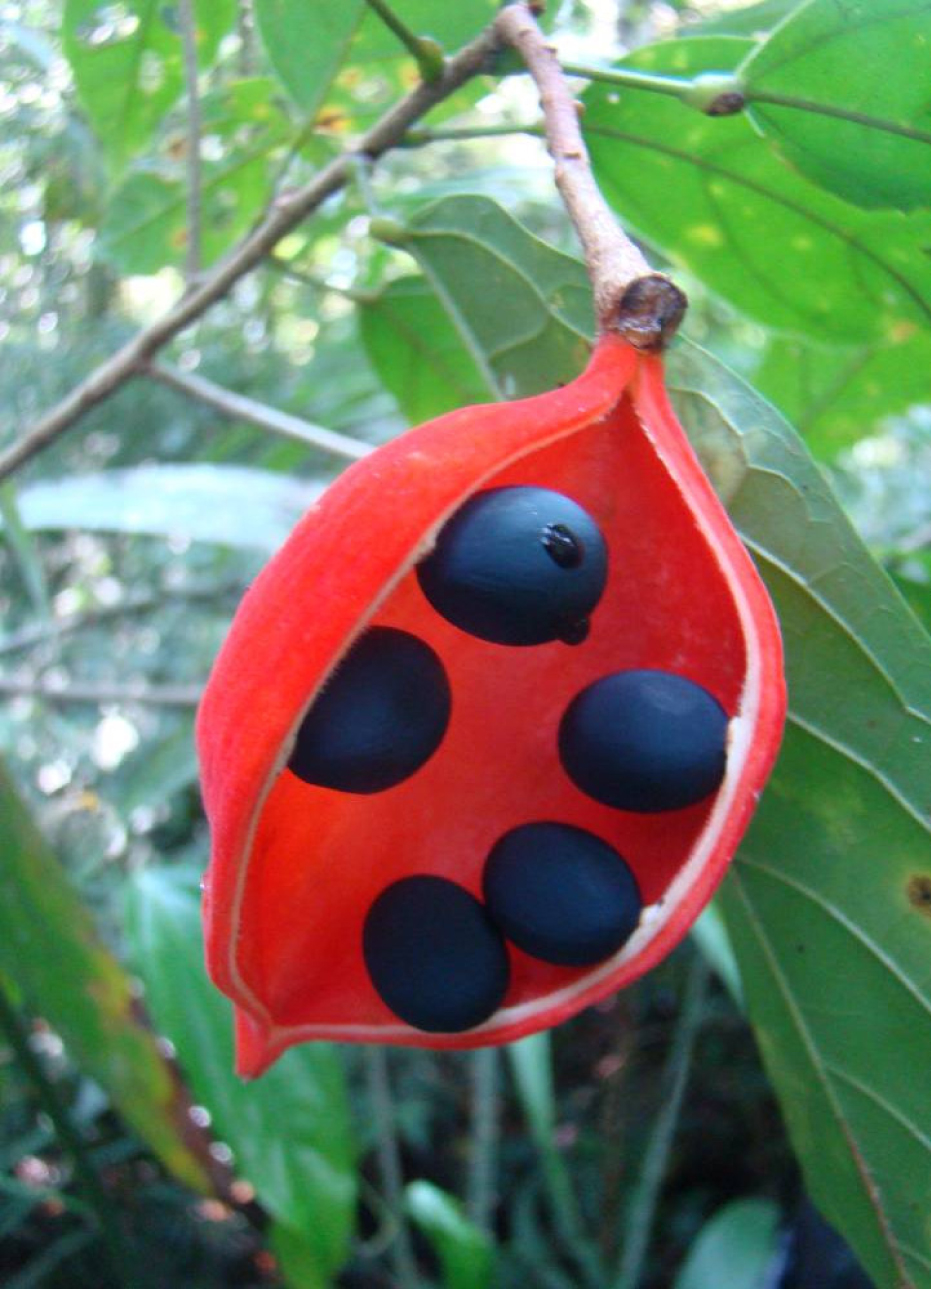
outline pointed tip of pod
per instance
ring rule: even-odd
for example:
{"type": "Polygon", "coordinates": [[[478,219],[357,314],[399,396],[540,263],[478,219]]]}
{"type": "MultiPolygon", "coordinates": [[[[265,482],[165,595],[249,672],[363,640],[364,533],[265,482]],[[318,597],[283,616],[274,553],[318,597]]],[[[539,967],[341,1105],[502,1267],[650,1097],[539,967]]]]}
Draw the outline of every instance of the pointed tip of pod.
{"type": "Polygon", "coordinates": [[[263,1074],[281,1053],[281,1048],[273,1042],[267,1028],[238,1006],[234,1006],[235,1030],[235,1070],[238,1076],[246,1080],[252,1080],[263,1074]]]}

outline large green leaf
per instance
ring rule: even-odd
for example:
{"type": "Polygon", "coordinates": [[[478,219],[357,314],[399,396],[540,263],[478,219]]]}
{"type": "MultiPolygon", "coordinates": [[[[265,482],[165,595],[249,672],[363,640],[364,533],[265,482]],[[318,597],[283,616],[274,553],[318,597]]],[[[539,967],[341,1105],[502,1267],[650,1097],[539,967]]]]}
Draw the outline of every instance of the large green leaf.
{"type": "Polygon", "coordinates": [[[303,112],[311,116],[317,111],[342,61],[366,7],[364,0],[342,0],[338,5],[326,0],[255,0],[255,12],[259,31],[271,64],[282,84],[303,112]]]}
{"type": "MultiPolygon", "coordinates": [[[[673,99],[594,84],[585,92],[585,130],[596,173],[612,203],[632,228],[751,317],[767,325],[834,341],[893,340],[931,323],[931,261],[925,251],[931,232],[931,220],[890,212],[864,212],[831,195],[788,168],[742,116],[707,118],[673,99]]],[[[748,41],[708,38],[667,42],[638,51],[628,65],[655,72],[692,76],[708,70],[729,70],[754,46],[748,41]]]]}
{"type": "MultiPolygon", "coordinates": [[[[670,381],[680,414],[739,530],[755,556],[777,604],[786,644],[791,711],[784,751],[726,891],[725,902],[752,1018],[813,1198],[851,1243],[881,1289],[931,1285],[931,1235],[921,1197],[931,1193],[931,1110],[918,1071],[931,1067],[931,847],[927,810],[931,797],[931,642],[860,542],[812,461],[778,413],[710,356],[683,342],[669,356],[670,381]]],[[[463,223],[472,205],[475,255],[430,263],[444,300],[481,298],[476,272],[484,262],[500,273],[547,258],[540,245],[501,210],[492,218],[486,203],[441,203],[445,223],[463,223]]],[[[506,310],[477,312],[482,325],[470,325],[471,310],[453,306],[452,319],[499,384],[521,388],[526,352],[509,368],[513,321],[506,310]]],[[[567,327],[540,291],[524,300],[523,327],[543,339],[541,364],[550,362],[550,337],[567,327]]]]}
{"type": "Polygon", "coordinates": [[[931,105],[927,91],[928,53],[931,42],[931,7],[926,0],[856,0],[842,5],[833,0],[807,0],[740,68],[752,119],[767,136],[777,142],[790,160],[817,182],[862,206],[896,206],[902,209],[931,205],[931,105]]]}
{"type": "Polygon", "coordinates": [[[138,1022],[133,982],[99,940],[87,912],[0,765],[0,874],[4,891],[0,906],[0,969],[18,986],[29,1009],[46,1019],[60,1035],[78,1066],[105,1088],[126,1121],[180,1179],[198,1190],[210,1189],[204,1169],[185,1144],[175,1085],[150,1032],[138,1022]]]}
{"type": "Polygon", "coordinates": [[[931,1064],[931,840],[927,810],[931,794],[931,642],[859,541],[822,478],[776,412],[711,357],[683,345],[670,364],[670,383],[680,413],[769,585],[779,613],[786,645],[790,714],[782,755],[722,895],[753,1022],[813,1198],[831,1222],[842,1230],[879,1286],[931,1285],[931,1239],[925,1206],[914,1199],[931,1191],[931,1110],[916,1072],[931,1064]]]}
{"type": "Polygon", "coordinates": [[[127,929],[138,972],[146,987],[145,1002],[158,1027],[171,1041],[194,1097],[210,1114],[213,1133],[233,1150],[235,1171],[253,1185],[260,1201],[276,1221],[273,1240],[288,1262],[301,1268],[300,1284],[308,1289],[326,1289],[346,1258],[354,1225],[356,1194],[355,1150],[342,1066],[337,1049],[321,1042],[289,1050],[260,1080],[248,1084],[233,1074],[233,1032],[230,1006],[208,981],[204,968],[196,874],[183,870],[147,870],[137,873],[128,890],[127,929]]]}
{"type": "Polygon", "coordinates": [[[929,400],[928,372],[931,367],[931,337],[921,331],[903,343],[839,348],[815,345],[780,335],[769,339],[753,379],[755,386],[772,401],[804,436],[811,451],[820,458],[829,459],[859,439],[876,432],[882,418],[907,410],[911,406],[929,400]]]}
{"type": "Polygon", "coordinates": [[[396,279],[376,296],[359,304],[361,336],[370,360],[386,388],[394,395],[407,418],[413,423],[418,423],[462,405],[489,399],[493,394],[429,283],[419,275],[396,279]]]}
{"type": "Polygon", "coordinates": [[[398,235],[399,244],[415,256],[453,322],[486,386],[496,397],[509,398],[541,392],[573,377],[583,365],[593,324],[592,304],[585,274],[579,262],[532,236],[486,196],[460,196],[443,199],[422,209],[398,235]]]}
{"type": "Polygon", "coordinates": [[[157,535],[174,535],[236,547],[274,552],[323,488],[323,482],[300,480],[250,467],[204,464],[154,465],[107,471],[32,484],[22,489],[17,502],[23,527],[33,530],[79,529],[157,535]]]}
{"type": "MultiPolygon", "coordinates": [[[[62,28],[63,47],[73,72],[79,98],[111,161],[119,166],[147,145],[157,124],[180,95],[183,85],[183,53],[176,8],[157,0],[127,0],[117,5],[100,4],[100,0],[66,0],[62,28]]],[[[232,28],[236,10],[235,0],[212,0],[197,6],[196,35],[199,65],[202,71],[213,61],[221,38],[232,28]]]]}

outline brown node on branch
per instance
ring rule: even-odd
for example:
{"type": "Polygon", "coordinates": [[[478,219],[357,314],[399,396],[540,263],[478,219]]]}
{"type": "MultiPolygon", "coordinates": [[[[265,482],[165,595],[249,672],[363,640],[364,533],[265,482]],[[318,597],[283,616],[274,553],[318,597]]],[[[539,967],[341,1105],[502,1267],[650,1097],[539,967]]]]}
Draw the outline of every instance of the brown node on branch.
{"type": "Polygon", "coordinates": [[[706,114],[713,117],[733,115],[742,111],[746,104],[746,100],[744,94],[738,91],[730,91],[719,94],[706,109],[706,114]]]}
{"type": "Polygon", "coordinates": [[[666,277],[657,273],[635,279],[627,286],[618,303],[611,328],[623,336],[637,349],[648,352],[658,352],[665,348],[676,332],[684,316],[688,302],[685,293],[666,277]]]}

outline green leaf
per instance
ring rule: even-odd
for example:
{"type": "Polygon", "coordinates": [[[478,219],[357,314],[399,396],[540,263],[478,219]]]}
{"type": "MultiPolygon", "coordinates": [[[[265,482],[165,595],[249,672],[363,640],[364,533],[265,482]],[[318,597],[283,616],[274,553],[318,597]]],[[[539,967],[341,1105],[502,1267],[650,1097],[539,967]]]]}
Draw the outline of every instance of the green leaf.
{"type": "Polygon", "coordinates": [[[249,467],[202,464],[152,465],[87,474],[30,485],[20,490],[19,506],[22,523],[29,530],[78,529],[163,536],[173,535],[240,548],[274,552],[323,489],[323,481],[301,480],[249,467]]]}
{"type": "Polygon", "coordinates": [[[782,755],[721,895],[752,1018],[811,1196],[830,1222],[843,1232],[880,1289],[931,1285],[931,1237],[923,1206],[913,1200],[931,1189],[931,1109],[915,1072],[931,1064],[931,841],[927,807],[931,796],[931,642],[860,542],[822,478],[778,414],[722,366],[693,347],[680,346],[669,367],[677,408],[774,596],[786,645],[790,711],[782,755]]]}
{"type": "MultiPolygon", "coordinates": [[[[925,252],[931,233],[931,220],[892,212],[868,213],[846,204],[793,172],[779,159],[742,116],[707,118],[673,99],[593,84],[585,93],[585,130],[596,174],[608,198],[630,227],[679,264],[686,265],[712,289],[767,327],[797,331],[826,341],[893,340],[931,323],[931,258],[925,252]]],[[[708,38],[666,42],[639,51],[626,65],[654,72],[691,76],[708,70],[729,71],[753,45],[745,41],[708,38]]]]}
{"type": "Polygon", "coordinates": [[[774,336],[768,340],[760,365],[753,376],[753,384],[780,409],[805,438],[810,450],[821,459],[831,459],[839,450],[876,431],[881,419],[928,400],[928,371],[931,366],[931,337],[922,332],[900,344],[886,345],[867,344],[853,348],[820,347],[791,337],[774,336]]]}
{"type": "Polygon", "coordinates": [[[683,36],[735,36],[761,38],[802,4],[805,0],[762,0],[758,3],[718,14],[692,26],[684,26],[679,33],[683,36]]]}
{"type": "Polygon", "coordinates": [[[917,617],[922,623],[926,631],[931,635],[931,583],[924,581],[918,581],[903,574],[896,574],[894,578],[895,584],[917,617]]]}
{"type": "Polygon", "coordinates": [[[304,113],[312,117],[318,110],[345,55],[366,7],[364,0],[342,0],[338,5],[326,0],[255,0],[255,13],[260,35],[273,69],[284,87],[304,113]]]}
{"type": "Polygon", "coordinates": [[[0,527],[34,611],[39,618],[48,621],[51,616],[51,604],[48,585],[43,564],[34,540],[21,520],[17,492],[11,480],[6,480],[0,486],[0,527]]]}
{"type": "Polygon", "coordinates": [[[768,1282],[766,1273],[774,1267],[778,1253],[779,1210],[772,1201],[761,1199],[740,1199],[727,1204],[704,1224],[674,1282],[674,1289],[706,1289],[726,1285],[728,1289],[758,1289],[768,1282]]]}
{"type": "Polygon", "coordinates": [[[361,302],[358,307],[361,336],[369,359],[385,387],[394,395],[408,420],[416,424],[463,405],[486,401],[495,394],[484,379],[441,303],[427,281],[418,275],[396,279],[375,297],[361,302]]]}
{"type": "Polygon", "coordinates": [[[35,826],[28,811],[0,765],[0,874],[4,893],[0,905],[0,968],[19,988],[29,1009],[46,1019],[61,1037],[79,1068],[100,1083],[126,1121],[180,1180],[200,1191],[211,1189],[205,1172],[184,1141],[182,1124],[175,1116],[176,1089],[151,1033],[136,1020],[136,998],[131,980],[99,940],[87,912],[72,889],[62,867],[35,826]]]}
{"type": "MultiPolygon", "coordinates": [[[[128,0],[118,5],[106,5],[97,0],[66,0],[62,28],[63,47],[74,75],[78,96],[112,163],[119,169],[129,158],[145,148],[162,118],[180,95],[183,85],[183,55],[176,7],[161,0],[128,0]]],[[[197,6],[197,44],[200,71],[212,64],[221,39],[232,27],[236,10],[235,0],[212,0],[197,6]]]]}
{"type": "Polygon", "coordinates": [[[576,375],[584,363],[593,326],[591,296],[584,270],[579,262],[534,237],[493,201],[481,196],[457,196],[438,201],[421,210],[400,234],[400,245],[416,258],[452,321],[488,389],[501,398],[520,397],[544,391],[576,375]]]}
{"type": "Polygon", "coordinates": [[[844,198],[866,207],[891,206],[906,209],[931,206],[931,105],[927,92],[928,59],[931,42],[931,10],[925,0],[859,0],[841,5],[834,0],[808,0],[740,67],[752,121],[810,178],[844,198]]]}
{"type": "Polygon", "coordinates": [[[494,1263],[493,1245],[489,1237],[465,1217],[460,1204],[442,1189],[425,1180],[419,1180],[408,1185],[405,1191],[405,1205],[413,1221],[433,1245],[441,1263],[445,1289],[489,1289],[493,1285],[494,1263]]]}
{"type": "Polygon", "coordinates": [[[743,991],[738,966],[720,907],[717,900],[712,900],[703,911],[691,929],[692,938],[710,966],[722,981],[735,1004],[740,1010],[744,1009],[743,991]]]}
{"type": "MultiPolygon", "coordinates": [[[[209,153],[201,165],[201,225],[203,262],[208,266],[226,252],[250,227],[267,203],[272,181],[270,158],[294,133],[287,118],[275,100],[275,83],[265,77],[236,82],[204,98],[202,107],[205,148],[209,139],[209,153]]],[[[167,265],[183,265],[188,234],[186,178],[140,170],[129,173],[109,198],[94,252],[125,274],[152,274],[167,265]]]]}
{"type": "Polygon", "coordinates": [[[336,1047],[318,1042],[289,1050],[258,1082],[246,1083],[233,1074],[233,1037],[231,1007],[205,977],[196,873],[177,869],[159,871],[151,868],[137,873],[128,888],[127,931],[138,971],[146,987],[146,1004],[157,1026],[171,1041],[194,1097],[210,1113],[213,1134],[233,1151],[235,1172],[253,1185],[260,1201],[277,1222],[272,1237],[290,1264],[300,1266],[302,1278],[293,1280],[312,1289],[325,1289],[346,1259],[353,1230],[356,1198],[356,1156],[342,1065],[336,1047]]]}

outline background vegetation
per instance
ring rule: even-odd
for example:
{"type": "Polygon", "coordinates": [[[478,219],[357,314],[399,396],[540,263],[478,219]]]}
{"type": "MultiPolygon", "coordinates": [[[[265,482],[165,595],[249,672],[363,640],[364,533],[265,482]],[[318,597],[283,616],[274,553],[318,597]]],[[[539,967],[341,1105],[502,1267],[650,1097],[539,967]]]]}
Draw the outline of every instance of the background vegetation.
{"type": "Polygon", "coordinates": [[[931,397],[931,128],[926,97],[931,8],[920,0],[649,3],[567,0],[544,19],[578,85],[595,173],[625,225],[688,291],[693,305],[668,364],[678,410],[776,599],[787,645],[791,716],[781,761],[720,898],[685,946],[641,984],[549,1035],[474,1056],[305,1046],[250,1086],[232,1077],[229,1009],[203,977],[196,887],[208,853],[190,732],[198,692],[242,589],[343,460],[454,404],[541,391],[581,369],[592,324],[585,274],[551,181],[534,89],[505,51],[456,88],[432,79],[432,104],[372,165],[355,146],[383,112],[441,69],[433,39],[451,56],[494,18],[493,2],[320,0],[0,1],[0,742],[6,767],[0,782],[0,1280],[12,1286],[513,1286],[707,1289],[818,1285],[931,1286],[931,920],[929,713],[931,709],[931,397]],[[706,116],[710,74],[738,73],[747,107],[731,117],[706,116]],[[831,1236],[810,1201],[854,1247],[831,1236]]]}

